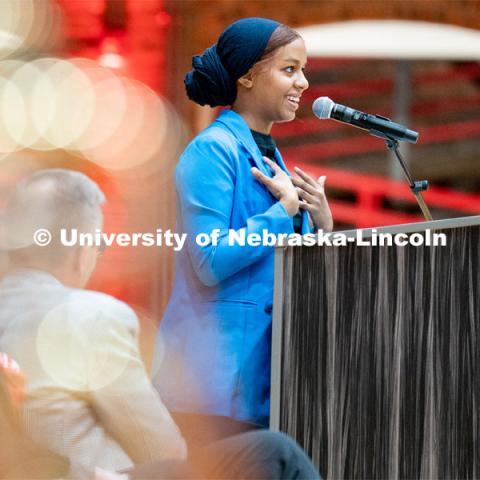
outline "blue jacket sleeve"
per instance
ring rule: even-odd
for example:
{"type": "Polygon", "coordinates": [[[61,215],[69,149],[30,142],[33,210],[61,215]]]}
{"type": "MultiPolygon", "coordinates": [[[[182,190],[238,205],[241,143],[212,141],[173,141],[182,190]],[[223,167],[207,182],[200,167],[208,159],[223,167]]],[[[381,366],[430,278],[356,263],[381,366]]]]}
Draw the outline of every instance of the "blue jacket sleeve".
{"type": "MultiPolygon", "coordinates": [[[[213,286],[260,260],[272,251],[270,246],[230,245],[228,236],[234,209],[234,197],[236,182],[236,166],[239,162],[234,155],[239,155],[234,139],[198,138],[189,146],[183,155],[176,173],[176,183],[181,219],[187,238],[188,251],[194,268],[200,280],[207,286],[213,286]],[[214,229],[221,230],[216,247],[211,242],[201,248],[196,241],[196,236],[201,233],[211,234],[214,229]]],[[[292,222],[281,202],[275,202],[270,208],[247,219],[246,224],[236,231],[244,230],[246,235],[256,233],[261,235],[263,230],[276,234],[293,232],[292,222]]],[[[246,158],[239,159],[247,163],[246,158]]]]}

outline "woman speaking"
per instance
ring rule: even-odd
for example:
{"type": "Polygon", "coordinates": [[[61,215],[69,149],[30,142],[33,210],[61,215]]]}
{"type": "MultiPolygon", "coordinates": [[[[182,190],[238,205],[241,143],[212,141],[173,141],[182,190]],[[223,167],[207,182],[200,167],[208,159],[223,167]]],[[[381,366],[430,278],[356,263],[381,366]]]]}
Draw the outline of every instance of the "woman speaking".
{"type": "Polygon", "coordinates": [[[296,177],[290,176],[270,134],[273,123],[293,120],[308,82],[305,77],[306,53],[303,39],[293,30],[272,20],[260,18],[245,18],[231,24],[220,36],[217,43],[192,60],[193,68],[184,78],[188,98],[201,105],[228,106],[211,125],[194,138],[182,155],[176,168],[177,214],[177,231],[188,235],[187,246],[176,255],[176,273],[172,296],[161,324],[157,341],[155,383],[164,401],[192,443],[202,435],[204,440],[212,440],[258,426],[268,426],[269,414],[271,334],[273,285],[273,247],[264,245],[254,246],[231,241],[230,230],[240,237],[255,234],[307,233],[315,229],[332,230],[332,218],[324,192],[325,177],[316,179],[295,167],[296,177]],[[198,234],[206,234],[202,242],[197,242],[198,234]]]}

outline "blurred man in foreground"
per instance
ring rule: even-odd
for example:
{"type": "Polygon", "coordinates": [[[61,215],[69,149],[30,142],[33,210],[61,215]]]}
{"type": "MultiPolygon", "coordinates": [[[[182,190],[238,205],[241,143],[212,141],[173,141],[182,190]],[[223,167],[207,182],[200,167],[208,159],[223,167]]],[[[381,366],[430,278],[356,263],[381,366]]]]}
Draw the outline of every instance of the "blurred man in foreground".
{"type": "Polygon", "coordinates": [[[98,251],[96,246],[66,247],[60,244],[58,233],[62,227],[87,233],[102,228],[101,204],[105,201],[103,194],[94,182],[78,172],[53,169],[39,172],[20,182],[7,205],[6,218],[8,232],[10,271],[0,283],[0,349],[10,354],[21,366],[28,380],[24,410],[25,426],[29,434],[55,451],[76,458],[85,463],[115,470],[153,459],[186,458],[186,446],[178,429],[150,383],[137,348],[138,326],[136,315],[127,305],[107,295],[97,292],[82,290],[95,267],[98,251]],[[33,233],[40,228],[48,229],[52,235],[51,244],[42,247],[32,244],[33,233]]]}

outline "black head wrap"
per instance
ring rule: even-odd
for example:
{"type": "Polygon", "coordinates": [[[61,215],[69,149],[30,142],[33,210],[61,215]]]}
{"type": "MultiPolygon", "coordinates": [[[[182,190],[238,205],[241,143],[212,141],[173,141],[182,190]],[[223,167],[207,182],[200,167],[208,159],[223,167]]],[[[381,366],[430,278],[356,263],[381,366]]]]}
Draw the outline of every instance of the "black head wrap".
{"type": "Polygon", "coordinates": [[[237,92],[236,81],[250,70],[250,69],[261,57],[273,32],[280,24],[273,20],[261,18],[244,18],[233,23],[223,31],[217,43],[204,51],[203,55],[193,56],[192,63],[193,70],[187,73],[184,81],[188,97],[193,101],[201,105],[220,106],[231,105],[235,100],[237,92]]]}

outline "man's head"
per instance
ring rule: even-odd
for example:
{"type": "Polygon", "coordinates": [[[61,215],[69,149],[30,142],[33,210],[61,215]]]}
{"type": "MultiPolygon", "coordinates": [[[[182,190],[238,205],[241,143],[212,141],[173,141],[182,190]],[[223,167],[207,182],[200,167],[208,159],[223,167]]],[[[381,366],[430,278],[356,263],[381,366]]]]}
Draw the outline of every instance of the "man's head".
{"type": "Polygon", "coordinates": [[[101,228],[103,220],[101,205],[105,200],[105,196],[95,182],[82,173],[64,169],[50,169],[35,172],[19,182],[7,203],[5,217],[9,262],[14,267],[34,268],[48,271],[57,277],[64,284],[75,287],[83,287],[88,280],[96,264],[97,250],[95,246],[63,246],[60,241],[60,232],[63,228],[68,231],[75,229],[80,233],[89,233],[101,228]],[[47,246],[41,246],[34,244],[34,233],[40,229],[47,229],[53,238],[47,246]]]}

